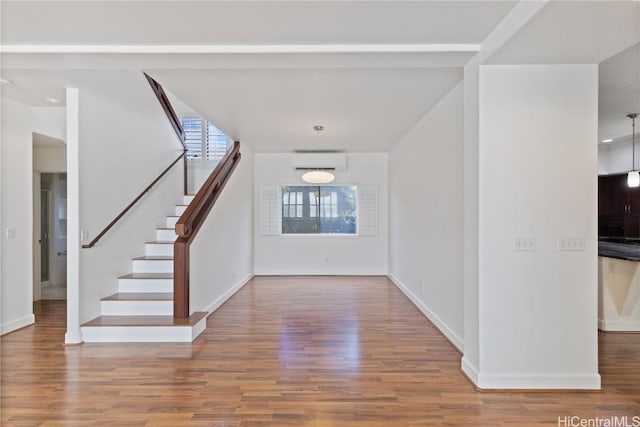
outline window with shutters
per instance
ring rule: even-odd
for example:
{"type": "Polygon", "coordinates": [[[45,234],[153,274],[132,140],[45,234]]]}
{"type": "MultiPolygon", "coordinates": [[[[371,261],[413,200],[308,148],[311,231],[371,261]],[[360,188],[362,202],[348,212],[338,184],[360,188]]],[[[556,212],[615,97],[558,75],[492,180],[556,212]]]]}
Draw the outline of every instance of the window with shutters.
{"type": "Polygon", "coordinates": [[[216,161],[222,159],[227,150],[229,139],[226,134],[217,128],[211,123],[199,117],[182,117],[182,123],[185,135],[185,142],[187,149],[187,159],[203,159],[216,161]]]}
{"type": "Polygon", "coordinates": [[[282,200],[282,234],[356,234],[356,220],[357,188],[353,186],[281,186],[282,200]]]}

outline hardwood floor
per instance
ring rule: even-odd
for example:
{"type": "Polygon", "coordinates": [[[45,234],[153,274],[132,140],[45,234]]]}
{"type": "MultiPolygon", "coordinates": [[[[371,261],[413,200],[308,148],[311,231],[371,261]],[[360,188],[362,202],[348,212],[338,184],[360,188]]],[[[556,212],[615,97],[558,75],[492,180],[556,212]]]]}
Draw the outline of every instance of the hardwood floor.
{"type": "Polygon", "coordinates": [[[547,393],[477,392],[459,371],[460,355],[429,321],[385,278],[313,277],[263,277],[254,279],[208,319],[208,329],[192,344],[87,344],[77,347],[64,347],[65,301],[46,301],[36,304],[37,325],[2,337],[1,421],[3,426],[81,426],[102,425],[125,426],[410,426],[462,425],[505,426],[558,425],[558,417],[580,416],[585,418],[619,416],[640,416],[640,334],[600,334],[600,357],[603,392],[547,393]]]}

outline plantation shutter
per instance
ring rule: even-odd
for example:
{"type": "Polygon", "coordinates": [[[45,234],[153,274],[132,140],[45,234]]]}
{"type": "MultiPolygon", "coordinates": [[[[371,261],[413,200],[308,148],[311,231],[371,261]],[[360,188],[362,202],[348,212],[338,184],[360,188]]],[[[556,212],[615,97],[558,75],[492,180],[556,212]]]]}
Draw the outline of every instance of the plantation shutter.
{"type": "Polygon", "coordinates": [[[259,229],[261,235],[280,235],[280,209],[279,190],[278,186],[262,186],[260,194],[260,211],[259,216],[260,220],[259,229]]]}
{"type": "Polygon", "coordinates": [[[185,137],[185,144],[188,150],[187,155],[187,159],[201,159],[202,157],[203,124],[203,119],[196,117],[183,117],[182,121],[185,137]]]}
{"type": "Polygon", "coordinates": [[[374,236],[378,234],[378,195],[377,186],[358,186],[358,211],[357,215],[358,227],[358,235],[365,236],[374,236]]]}

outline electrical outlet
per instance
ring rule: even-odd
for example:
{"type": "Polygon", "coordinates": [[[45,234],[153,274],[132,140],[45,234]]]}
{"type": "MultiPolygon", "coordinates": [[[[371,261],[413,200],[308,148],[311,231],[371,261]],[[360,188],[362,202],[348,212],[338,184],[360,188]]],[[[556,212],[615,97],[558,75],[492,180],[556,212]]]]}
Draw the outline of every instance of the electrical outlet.
{"type": "Polygon", "coordinates": [[[88,231],[86,230],[81,230],[80,233],[80,239],[82,243],[84,243],[88,241],[89,239],[88,235],[88,231]]]}
{"type": "Polygon", "coordinates": [[[536,251],[536,241],[535,237],[520,236],[515,238],[514,247],[514,251],[536,251]]]}
{"type": "Polygon", "coordinates": [[[609,262],[608,265],[608,273],[612,274],[615,273],[615,264],[613,262],[609,262]]]}
{"type": "Polygon", "coordinates": [[[564,236],[559,238],[558,243],[558,251],[585,251],[585,244],[584,237],[580,236],[564,236]]]}
{"type": "Polygon", "coordinates": [[[425,285],[423,280],[421,280],[420,285],[421,293],[423,293],[424,295],[425,289],[425,285]]]}

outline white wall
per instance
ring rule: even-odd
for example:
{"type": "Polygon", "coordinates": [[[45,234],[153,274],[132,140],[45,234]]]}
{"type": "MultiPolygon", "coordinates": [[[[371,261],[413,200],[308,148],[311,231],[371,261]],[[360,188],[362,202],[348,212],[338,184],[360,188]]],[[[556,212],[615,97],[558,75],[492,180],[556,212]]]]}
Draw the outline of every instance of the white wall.
{"type": "Polygon", "coordinates": [[[34,322],[32,306],[33,296],[33,268],[32,264],[33,250],[33,152],[32,139],[35,132],[61,139],[65,138],[65,129],[63,117],[60,113],[61,107],[41,108],[32,108],[2,96],[1,107],[2,142],[1,147],[1,186],[2,210],[1,214],[2,244],[1,292],[2,300],[1,332],[5,333],[34,322]],[[15,230],[15,238],[7,238],[7,229],[15,230]]]}
{"type": "MultiPolygon", "coordinates": [[[[178,156],[183,148],[143,74],[134,70],[117,74],[119,92],[110,97],[106,93],[96,94],[88,89],[79,88],[79,195],[80,229],[88,231],[88,241],[92,239],[178,156]]],[[[100,299],[117,292],[117,277],[132,272],[132,258],[144,255],[144,242],[155,240],[155,228],[163,225],[166,215],[172,214],[174,205],[182,200],[182,162],[180,161],[160,182],[91,249],[80,249],[79,320],[82,323],[100,315],[100,299]]],[[[69,245],[81,245],[69,239],[69,245]]]]}
{"type": "MultiPolygon", "coordinates": [[[[618,142],[620,143],[601,145],[598,146],[598,174],[601,175],[621,173],[625,173],[632,169],[632,145],[630,141],[618,142]]],[[[636,168],[640,168],[640,145],[636,141],[636,158],[635,160],[636,168]]]]}
{"type": "Polygon", "coordinates": [[[34,170],[41,172],[66,172],[66,147],[52,147],[34,146],[34,170]]]}
{"type": "Polygon", "coordinates": [[[195,194],[201,187],[214,169],[218,162],[216,161],[198,159],[188,160],[188,192],[191,194],[195,194]]]}
{"type": "Polygon", "coordinates": [[[389,243],[390,275],[393,280],[455,345],[462,350],[464,297],[463,290],[463,174],[461,167],[463,160],[463,83],[453,89],[406,135],[392,149],[389,156],[389,243]]]}
{"type": "Polygon", "coordinates": [[[190,250],[190,311],[213,311],[218,307],[253,276],[253,175],[254,157],[247,145],[241,145],[241,159],[239,163],[191,245],[190,250]]]}
{"type": "MultiPolygon", "coordinates": [[[[378,190],[378,221],[379,227],[377,236],[344,236],[318,235],[312,236],[290,235],[259,235],[259,226],[255,226],[255,273],[259,275],[282,274],[309,274],[386,275],[388,258],[387,221],[388,214],[387,189],[387,154],[374,153],[348,154],[347,171],[335,173],[336,179],[331,185],[376,185],[378,190]]],[[[290,154],[255,153],[255,218],[259,220],[260,190],[263,185],[303,185],[300,172],[293,171],[290,154]]]]}
{"type": "Polygon", "coordinates": [[[482,66],[480,71],[479,208],[479,326],[480,345],[478,386],[484,388],[599,388],[597,345],[597,154],[598,83],[597,65],[482,66]],[[563,236],[584,237],[585,251],[563,252],[558,250],[558,240],[563,236]],[[514,251],[514,243],[517,236],[534,237],[536,247],[534,251],[514,251]]]}

